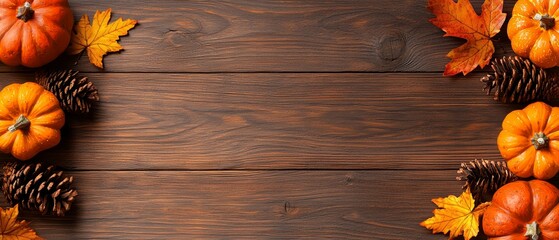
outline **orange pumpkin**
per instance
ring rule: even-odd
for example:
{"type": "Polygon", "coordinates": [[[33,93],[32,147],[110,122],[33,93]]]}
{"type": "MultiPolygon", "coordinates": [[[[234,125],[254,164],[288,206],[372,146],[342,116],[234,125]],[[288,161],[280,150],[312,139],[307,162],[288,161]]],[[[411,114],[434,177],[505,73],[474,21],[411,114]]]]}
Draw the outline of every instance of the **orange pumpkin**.
{"type": "Polygon", "coordinates": [[[520,181],[509,183],[498,190],[494,195],[491,204],[487,209],[483,216],[483,230],[489,239],[529,239],[534,240],[559,239],[559,190],[551,184],[547,182],[539,180],[533,180],[531,181],[520,181]]]}
{"type": "Polygon", "coordinates": [[[559,108],[550,106],[541,102],[537,102],[529,105],[523,109],[513,111],[506,116],[502,123],[502,130],[498,136],[497,143],[500,152],[502,156],[507,162],[509,169],[518,176],[525,178],[533,176],[539,179],[549,179],[556,175],[559,170],[559,108]]]}
{"type": "Polygon", "coordinates": [[[22,160],[27,160],[31,158],[39,152],[57,145],[60,141],[60,130],[65,122],[64,114],[56,97],[50,92],[46,90],[41,86],[32,82],[21,84],[12,84],[5,87],[0,93],[0,151],[7,153],[11,153],[15,158],[22,160]]]}
{"type": "Polygon", "coordinates": [[[559,1],[539,0],[518,0],[513,9],[512,16],[508,23],[507,32],[508,36],[511,41],[513,51],[518,55],[522,57],[529,58],[537,65],[543,68],[549,68],[559,65],[559,26],[556,26],[556,20],[559,20],[559,1]]]}
{"type": "Polygon", "coordinates": [[[40,67],[52,61],[66,49],[70,41],[73,24],[73,14],[70,8],[67,0],[0,0],[0,59],[5,65],[16,66],[21,65],[29,67],[40,67]]]}

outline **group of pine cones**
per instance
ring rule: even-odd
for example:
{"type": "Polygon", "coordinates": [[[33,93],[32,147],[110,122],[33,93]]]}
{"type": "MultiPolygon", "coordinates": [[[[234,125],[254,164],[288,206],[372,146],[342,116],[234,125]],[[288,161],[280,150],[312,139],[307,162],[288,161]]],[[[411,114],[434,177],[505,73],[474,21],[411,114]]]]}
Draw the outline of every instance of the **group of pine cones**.
{"type": "MultiPolygon", "coordinates": [[[[17,204],[23,209],[35,210],[44,215],[51,215],[62,216],[69,211],[72,204],[78,193],[76,189],[72,187],[73,177],[69,177],[63,176],[63,172],[56,169],[54,165],[46,165],[42,163],[34,163],[8,162],[3,167],[3,179],[2,190],[9,204],[13,206],[17,204]]],[[[95,102],[99,101],[98,90],[88,78],[83,76],[78,76],[79,72],[74,70],[42,70],[35,74],[35,81],[54,94],[59,101],[61,107],[65,112],[72,113],[85,113],[89,112],[95,102]]]]}

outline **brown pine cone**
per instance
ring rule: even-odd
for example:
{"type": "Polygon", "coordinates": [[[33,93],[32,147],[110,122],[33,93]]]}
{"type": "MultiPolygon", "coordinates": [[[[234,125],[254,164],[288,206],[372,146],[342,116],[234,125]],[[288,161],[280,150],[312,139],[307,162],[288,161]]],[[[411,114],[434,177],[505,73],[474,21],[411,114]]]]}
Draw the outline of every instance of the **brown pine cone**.
{"type": "Polygon", "coordinates": [[[3,168],[3,181],[2,190],[10,205],[19,204],[21,208],[26,209],[37,210],[44,215],[52,215],[63,216],[66,212],[70,210],[71,205],[78,194],[76,190],[72,187],[73,177],[62,177],[63,172],[56,170],[53,165],[47,166],[41,163],[29,164],[11,162],[5,164],[3,168]]]}
{"type": "Polygon", "coordinates": [[[539,100],[548,101],[558,96],[559,88],[555,75],[549,73],[544,69],[538,67],[529,60],[516,56],[506,56],[498,59],[494,59],[491,63],[492,73],[488,74],[479,80],[484,84],[483,90],[489,96],[494,88],[494,100],[506,103],[525,103],[539,100]]]}
{"type": "Polygon", "coordinates": [[[477,161],[477,159],[468,163],[462,163],[460,168],[457,173],[461,175],[455,178],[460,181],[465,181],[463,189],[469,188],[477,204],[479,204],[490,200],[497,189],[509,182],[515,181],[519,178],[511,172],[508,168],[505,161],[491,161],[482,159],[477,161]]]}
{"type": "Polygon", "coordinates": [[[62,70],[54,71],[46,70],[37,72],[35,75],[36,82],[38,83],[51,92],[57,97],[63,110],[67,112],[78,113],[86,113],[90,111],[93,103],[99,101],[98,91],[91,81],[90,82],[86,76],[78,76],[79,72],[74,70],[62,70]]]}

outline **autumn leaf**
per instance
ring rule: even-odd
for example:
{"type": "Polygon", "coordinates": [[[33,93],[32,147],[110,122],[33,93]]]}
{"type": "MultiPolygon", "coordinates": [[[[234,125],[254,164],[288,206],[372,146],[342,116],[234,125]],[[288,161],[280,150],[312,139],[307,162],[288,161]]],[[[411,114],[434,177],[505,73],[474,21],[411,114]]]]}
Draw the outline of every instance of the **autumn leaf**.
{"type": "Polygon", "coordinates": [[[450,232],[449,240],[460,235],[464,236],[465,240],[468,240],[478,235],[479,229],[479,218],[490,204],[489,202],[481,204],[474,209],[475,204],[472,195],[468,189],[458,197],[451,195],[446,198],[437,198],[432,200],[440,209],[433,210],[434,216],[420,223],[420,225],[432,230],[434,234],[440,232],[446,234],[450,232]]]}
{"type": "Polygon", "coordinates": [[[74,27],[74,31],[72,35],[71,43],[68,49],[68,53],[72,55],[78,54],[87,49],[88,57],[91,63],[100,68],[103,68],[103,56],[110,52],[116,52],[123,49],[121,45],[117,42],[121,36],[127,35],[129,30],[135,27],[137,21],[129,19],[125,20],[121,18],[118,19],[109,24],[109,21],[111,17],[111,10],[110,8],[103,12],[97,11],[94,16],[93,21],[90,25],[89,15],[83,15],[78,23],[74,27]]]}
{"type": "Polygon", "coordinates": [[[5,210],[0,208],[0,239],[11,240],[42,240],[43,238],[39,237],[34,230],[30,228],[25,220],[17,221],[17,217],[19,213],[18,208],[18,205],[12,208],[8,208],[5,210]]]}
{"type": "Polygon", "coordinates": [[[457,3],[452,0],[428,0],[428,7],[436,17],[429,21],[447,33],[444,36],[456,37],[466,39],[466,43],[450,51],[446,56],[452,59],[445,67],[444,75],[448,76],[457,74],[461,72],[465,75],[475,69],[478,65],[482,68],[488,64],[495,50],[491,38],[497,34],[505,20],[506,14],[502,12],[503,4],[503,0],[485,0],[482,6],[482,11],[481,15],[477,15],[472,6],[469,0],[458,0],[457,3]]]}

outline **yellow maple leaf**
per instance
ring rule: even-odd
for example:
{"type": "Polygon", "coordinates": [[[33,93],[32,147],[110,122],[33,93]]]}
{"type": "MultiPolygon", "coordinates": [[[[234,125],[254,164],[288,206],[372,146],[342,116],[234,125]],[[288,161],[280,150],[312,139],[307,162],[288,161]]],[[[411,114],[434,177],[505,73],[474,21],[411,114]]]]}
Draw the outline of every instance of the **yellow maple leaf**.
{"type": "Polygon", "coordinates": [[[465,240],[468,240],[478,235],[479,229],[479,218],[490,204],[489,202],[481,204],[474,209],[475,205],[472,195],[468,189],[458,197],[451,195],[446,198],[437,198],[432,200],[440,209],[433,210],[434,216],[420,223],[420,225],[432,230],[434,234],[440,232],[446,234],[450,232],[449,240],[460,235],[464,236],[465,240]]]}
{"type": "Polygon", "coordinates": [[[0,239],[7,240],[40,240],[44,239],[38,236],[37,236],[36,232],[28,226],[29,223],[24,220],[20,221],[17,221],[17,217],[19,213],[18,209],[18,205],[14,206],[16,207],[4,209],[0,208],[0,239]]]}
{"type": "Polygon", "coordinates": [[[135,27],[137,21],[129,19],[125,20],[121,18],[118,19],[109,24],[109,21],[111,17],[111,10],[110,8],[103,12],[97,11],[94,16],[93,21],[90,25],[89,15],[83,15],[80,20],[75,26],[70,45],[67,52],[72,55],[78,54],[87,49],[88,57],[91,63],[100,68],[103,68],[103,56],[110,52],[116,52],[123,49],[121,45],[117,42],[121,36],[127,35],[129,30],[135,27]]]}

